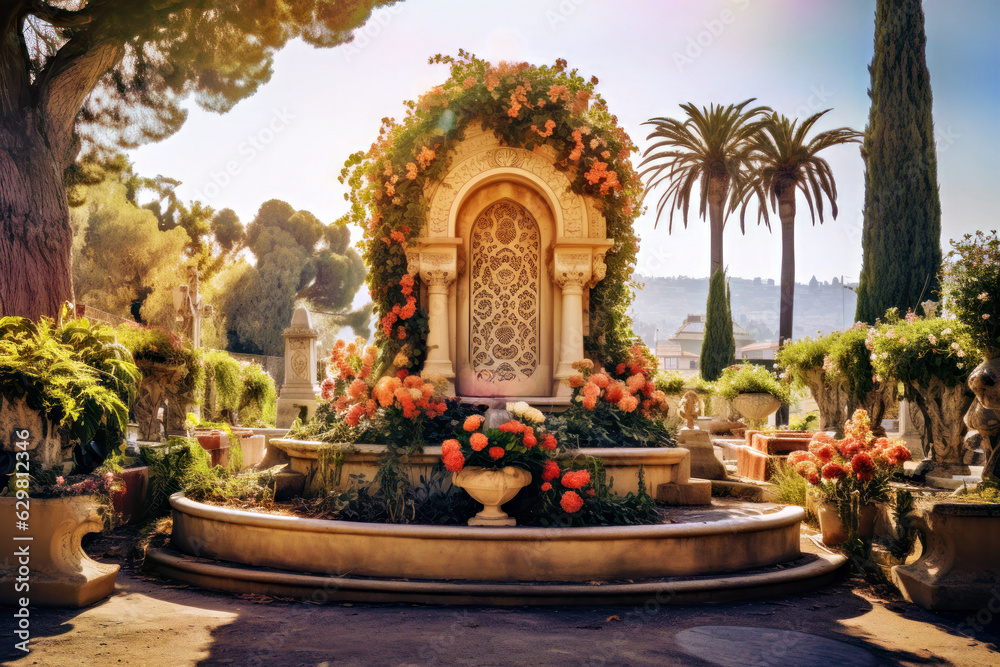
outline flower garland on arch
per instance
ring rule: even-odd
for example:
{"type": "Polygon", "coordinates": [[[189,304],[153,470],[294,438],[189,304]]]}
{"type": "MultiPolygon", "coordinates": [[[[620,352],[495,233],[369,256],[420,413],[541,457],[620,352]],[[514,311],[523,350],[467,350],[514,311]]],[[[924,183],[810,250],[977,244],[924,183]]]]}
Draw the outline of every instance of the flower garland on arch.
{"type": "Polygon", "coordinates": [[[349,185],[351,210],[340,222],[360,224],[365,233],[359,245],[370,271],[366,279],[379,323],[375,338],[383,361],[392,360],[404,346],[409,350],[413,370],[422,367],[428,326],[426,309],[418,307],[418,291],[407,271],[406,248],[423,230],[429,205],[424,191],[427,184],[443,177],[449,168],[449,151],[460,142],[465,130],[473,121],[494,132],[503,145],[535,150],[547,145],[556,151],[556,167],[567,173],[573,192],[593,196],[602,203],[608,235],[615,243],[606,256],[606,278],[590,290],[590,334],[584,342],[588,355],[605,365],[624,361],[635,338],[627,312],[632,299],[632,278],[639,241],[632,224],[640,212],[642,185],[629,157],[637,148],[595,89],[597,78],[586,80],[560,58],[552,67],[502,62],[494,65],[460,49],[458,57],[435,55],[429,63],[450,65],[450,77],[414,101],[408,101],[405,119],[383,118],[378,138],[367,151],[360,151],[348,157],[339,180],[349,185]]]}

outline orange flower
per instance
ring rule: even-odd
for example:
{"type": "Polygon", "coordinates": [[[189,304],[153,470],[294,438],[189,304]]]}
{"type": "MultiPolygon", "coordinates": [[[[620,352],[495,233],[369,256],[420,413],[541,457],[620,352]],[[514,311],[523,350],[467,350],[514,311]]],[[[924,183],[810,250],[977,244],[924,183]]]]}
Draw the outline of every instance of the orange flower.
{"type": "Polygon", "coordinates": [[[542,444],[542,448],[550,451],[555,449],[557,446],[557,441],[555,437],[551,434],[546,434],[542,444]]]}
{"type": "Polygon", "coordinates": [[[526,435],[523,440],[524,446],[529,449],[534,447],[538,444],[536,436],[530,435],[526,435]]]}
{"type": "Polygon", "coordinates": [[[447,470],[454,473],[460,471],[464,468],[465,458],[460,452],[455,451],[441,457],[447,470]]]}
{"type": "Polygon", "coordinates": [[[624,412],[629,413],[635,411],[639,404],[639,399],[631,395],[625,395],[618,403],[618,408],[624,412]]]}
{"type": "Polygon", "coordinates": [[[489,443],[487,436],[482,433],[473,433],[470,439],[470,446],[475,451],[482,451],[489,443]]]}
{"type": "Polygon", "coordinates": [[[595,409],[596,405],[596,397],[587,396],[583,399],[582,404],[584,408],[591,411],[595,409]]]}
{"type": "Polygon", "coordinates": [[[611,403],[617,403],[622,399],[625,394],[625,387],[620,381],[615,381],[610,383],[605,392],[605,400],[611,403]]]}
{"type": "Polygon", "coordinates": [[[419,153],[416,157],[417,162],[421,168],[425,168],[436,158],[436,152],[432,149],[431,149],[423,145],[419,153]]]}
{"type": "Polygon", "coordinates": [[[506,451],[503,447],[495,446],[490,448],[488,454],[492,459],[497,460],[501,458],[505,455],[506,451]]]}
{"type": "Polygon", "coordinates": [[[348,389],[348,394],[351,398],[356,400],[366,396],[368,388],[367,383],[361,379],[355,379],[350,385],[348,389]]]}
{"type": "Polygon", "coordinates": [[[584,378],[580,375],[574,375],[569,378],[569,387],[574,388],[582,387],[585,383],[584,378]]]}
{"type": "Polygon", "coordinates": [[[596,385],[600,388],[603,389],[607,387],[611,381],[611,378],[605,373],[602,370],[601,372],[595,373],[590,377],[590,382],[596,385]]]}
{"type": "Polygon", "coordinates": [[[489,92],[493,91],[499,83],[499,78],[493,73],[491,72],[486,75],[485,81],[486,87],[489,92]]]}
{"type": "Polygon", "coordinates": [[[463,425],[464,430],[468,432],[474,432],[478,430],[482,424],[483,420],[482,416],[477,414],[469,416],[465,421],[463,425]]]}
{"type": "Polygon", "coordinates": [[[556,479],[560,474],[560,469],[558,463],[552,459],[546,461],[543,465],[541,476],[543,480],[547,482],[556,479]]]}
{"type": "Polygon", "coordinates": [[[567,491],[561,496],[560,505],[564,511],[571,514],[581,510],[584,504],[583,499],[574,491],[567,491]]]}
{"type": "Polygon", "coordinates": [[[460,452],[460,442],[456,439],[449,439],[442,442],[442,454],[443,456],[451,452],[460,452]]]}
{"type": "Polygon", "coordinates": [[[541,485],[541,490],[544,492],[550,491],[553,488],[551,483],[547,482],[546,482],[541,485]]]}
{"type": "Polygon", "coordinates": [[[548,91],[549,100],[554,103],[561,99],[565,101],[569,101],[569,92],[566,86],[560,85],[551,85],[548,91]]]}
{"type": "Polygon", "coordinates": [[[467,90],[468,89],[475,85],[476,81],[475,77],[469,76],[463,82],[463,88],[467,90]]]}
{"type": "Polygon", "coordinates": [[[580,489],[589,483],[591,479],[590,471],[584,470],[566,472],[561,479],[561,484],[565,487],[571,489],[580,489]]]}
{"type": "Polygon", "coordinates": [[[415,180],[417,176],[417,166],[414,162],[410,162],[406,164],[406,178],[410,180],[415,180]]]}

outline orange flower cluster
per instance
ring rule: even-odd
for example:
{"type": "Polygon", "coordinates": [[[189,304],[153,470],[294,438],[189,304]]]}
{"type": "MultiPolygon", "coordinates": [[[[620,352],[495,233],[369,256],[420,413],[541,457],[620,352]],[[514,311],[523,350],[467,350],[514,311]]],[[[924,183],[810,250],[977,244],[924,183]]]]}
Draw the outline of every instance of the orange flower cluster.
{"type": "Polygon", "coordinates": [[[565,101],[569,101],[570,97],[570,94],[566,86],[562,85],[551,85],[548,91],[548,96],[551,102],[554,103],[560,100],[565,101]]]}
{"type": "Polygon", "coordinates": [[[371,391],[371,398],[382,408],[395,407],[402,410],[404,417],[411,419],[418,418],[422,416],[433,418],[443,414],[447,408],[446,403],[438,398],[433,384],[425,381],[418,375],[407,375],[404,379],[397,376],[388,376],[380,378],[371,391]]]}
{"type": "MultiPolygon", "coordinates": [[[[398,283],[402,294],[405,298],[405,304],[403,305],[397,303],[393,307],[381,320],[380,324],[386,337],[392,337],[393,328],[400,319],[404,321],[413,317],[416,312],[416,298],[413,294],[414,282],[413,277],[405,273],[398,283]]],[[[398,336],[401,339],[405,338],[406,334],[405,330],[401,325],[399,328],[400,332],[398,336]]],[[[392,232],[395,234],[400,232],[392,232]]]]}
{"type": "Polygon", "coordinates": [[[613,189],[617,191],[621,190],[622,186],[618,179],[617,173],[613,170],[607,170],[607,163],[595,160],[590,170],[584,175],[588,182],[593,185],[600,183],[600,192],[603,196],[613,189]]]}
{"type": "Polygon", "coordinates": [[[853,482],[870,482],[877,478],[887,484],[889,477],[898,466],[912,457],[904,444],[883,438],[876,438],[871,431],[870,418],[865,410],[857,410],[845,426],[845,438],[839,441],[825,433],[819,433],[814,436],[807,451],[792,452],[787,459],[789,465],[812,485],[818,486],[824,483],[853,482]]]}
{"type": "Polygon", "coordinates": [[[537,126],[533,124],[531,127],[532,131],[536,132],[539,136],[544,138],[548,137],[552,135],[556,126],[555,120],[550,119],[546,121],[544,130],[539,130],[537,126]]]}
{"type": "Polygon", "coordinates": [[[526,81],[523,85],[519,85],[514,88],[510,95],[510,106],[508,110],[507,115],[512,118],[517,118],[522,107],[533,108],[528,101],[527,92],[531,90],[530,84],[526,81]]]}
{"type": "Polygon", "coordinates": [[[595,410],[600,399],[626,413],[631,413],[641,408],[642,414],[648,416],[663,409],[666,405],[666,396],[662,391],[656,390],[655,385],[651,378],[652,372],[641,346],[634,346],[630,352],[630,362],[618,364],[614,375],[626,378],[614,377],[601,367],[594,368],[591,361],[589,367],[573,365],[582,373],[569,378],[570,387],[576,390],[576,397],[586,410],[595,410]]]}
{"type": "Polygon", "coordinates": [[[592,485],[591,473],[584,469],[570,470],[563,472],[556,461],[550,460],[543,466],[541,491],[545,493],[554,491],[559,500],[559,505],[565,513],[573,514],[579,512],[585,506],[584,495],[591,497],[595,496],[595,491],[592,485]]]}
{"type": "MultiPolygon", "coordinates": [[[[506,433],[513,433],[522,435],[522,440],[525,447],[529,449],[539,445],[538,437],[532,427],[512,419],[499,427],[500,431],[506,433]]],[[[555,449],[558,445],[555,437],[551,434],[543,434],[541,445],[542,449],[550,451],[555,449]]]]}

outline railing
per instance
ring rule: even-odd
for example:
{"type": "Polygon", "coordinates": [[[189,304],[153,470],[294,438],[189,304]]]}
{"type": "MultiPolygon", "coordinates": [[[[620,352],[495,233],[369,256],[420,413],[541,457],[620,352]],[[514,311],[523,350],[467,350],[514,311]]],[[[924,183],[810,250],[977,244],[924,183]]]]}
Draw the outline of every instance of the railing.
{"type": "Polygon", "coordinates": [[[94,307],[78,303],[75,306],[76,317],[85,317],[92,321],[96,321],[115,326],[129,323],[134,324],[134,319],[121,317],[94,307]]]}

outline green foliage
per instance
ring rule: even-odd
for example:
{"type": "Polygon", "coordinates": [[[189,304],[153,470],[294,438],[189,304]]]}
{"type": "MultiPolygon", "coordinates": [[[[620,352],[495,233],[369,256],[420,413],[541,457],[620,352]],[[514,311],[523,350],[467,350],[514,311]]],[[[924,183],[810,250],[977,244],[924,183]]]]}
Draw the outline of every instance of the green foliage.
{"type": "Polygon", "coordinates": [[[190,397],[193,402],[199,402],[205,391],[206,373],[202,358],[204,353],[200,350],[194,350],[179,336],[159,328],[145,328],[138,325],[127,324],[116,327],[115,334],[119,343],[129,350],[140,370],[145,373],[151,363],[185,367],[187,372],[182,382],[181,392],[190,397]]]}
{"type": "Polygon", "coordinates": [[[278,393],[275,381],[261,366],[255,363],[243,364],[241,371],[242,393],[239,408],[239,423],[245,426],[273,426],[276,418],[276,406],[278,393]]]}
{"type": "Polygon", "coordinates": [[[775,502],[785,505],[795,505],[806,508],[806,499],[808,484],[806,480],[798,474],[783,460],[773,460],[769,465],[771,474],[770,481],[775,494],[775,502]]]}
{"type": "Polygon", "coordinates": [[[716,381],[725,368],[735,363],[735,344],[727,284],[724,272],[719,268],[712,275],[706,309],[705,334],[703,341],[700,358],[701,377],[708,381],[716,381]]]}
{"type": "Polygon", "coordinates": [[[213,350],[205,353],[202,358],[206,376],[205,396],[198,397],[200,403],[205,409],[204,418],[210,420],[225,419],[231,423],[235,421],[238,409],[241,404],[244,390],[240,363],[226,352],[213,350]]]}
{"type": "Polygon", "coordinates": [[[722,398],[730,401],[740,394],[755,393],[767,393],[780,400],[784,405],[790,401],[790,387],[762,365],[744,363],[738,366],[732,366],[724,370],[719,379],[715,384],[717,392],[722,398]]]}
{"type": "Polygon", "coordinates": [[[949,253],[943,275],[943,288],[945,308],[967,327],[972,343],[983,359],[990,359],[1000,356],[1000,240],[995,229],[988,233],[979,230],[974,235],[966,234],[960,241],[951,240],[953,250],[949,253]]]}
{"type": "Polygon", "coordinates": [[[776,361],[778,366],[789,374],[792,380],[800,384],[804,384],[807,374],[813,371],[822,371],[831,346],[839,332],[817,338],[806,337],[786,343],[779,348],[776,355],[776,361]]]}
{"type": "Polygon", "coordinates": [[[927,387],[933,377],[937,377],[947,388],[964,383],[975,364],[968,356],[973,350],[965,327],[958,321],[938,318],[903,320],[890,316],[886,323],[871,330],[870,347],[874,372],[881,379],[898,381],[907,386],[907,391],[913,391],[913,386],[927,387]]]}
{"type": "Polygon", "coordinates": [[[874,56],[869,70],[871,107],[862,150],[865,161],[865,197],[863,237],[864,258],[858,293],[856,320],[871,324],[892,306],[905,313],[938,291],[938,276],[941,266],[941,212],[937,179],[937,161],[932,114],[932,96],[925,54],[924,14],[919,0],[879,0],[876,4],[874,56]]]}
{"type": "Polygon", "coordinates": [[[422,367],[427,326],[425,309],[399,321],[393,307],[405,308],[407,300],[400,282],[407,270],[404,245],[422,233],[427,212],[425,185],[441,177],[450,166],[449,150],[461,139],[466,129],[479,127],[496,133],[502,144],[531,150],[545,146],[555,150],[557,167],[565,169],[575,193],[590,195],[602,203],[608,237],[616,241],[605,257],[607,277],[590,290],[590,333],[585,340],[587,355],[603,363],[624,357],[633,337],[627,312],[631,300],[630,285],[638,243],[631,224],[638,213],[642,187],[628,159],[635,147],[595,91],[596,78],[589,82],[560,60],[553,67],[503,63],[495,66],[461,50],[458,57],[436,56],[430,62],[447,64],[452,72],[445,82],[415,102],[407,102],[407,115],[400,124],[387,117],[372,149],[350,156],[340,177],[349,186],[351,210],[342,222],[353,222],[365,229],[364,258],[369,270],[367,279],[381,326],[375,337],[383,359],[392,359],[404,345],[409,345],[416,360],[414,371],[422,367]],[[614,182],[598,173],[597,162],[616,176],[614,182]],[[511,104],[530,86],[530,98],[511,104]]]}
{"type": "Polygon", "coordinates": [[[789,430],[810,431],[815,431],[819,426],[819,415],[817,411],[813,411],[804,415],[791,417],[789,423],[789,430]]]}
{"type": "Polygon", "coordinates": [[[677,371],[666,371],[660,370],[655,376],[654,381],[657,390],[669,396],[683,393],[687,377],[677,371]]]}
{"type": "Polygon", "coordinates": [[[122,443],[128,420],[128,411],[137,394],[140,375],[128,350],[116,343],[113,330],[101,325],[91,325],[87,319],[68,320],[62,325],[43,317],[37,324],[20,317],[0,317],[0,399],[12,402],[24,397],[28,408],[39,411],[48,419],[68,429],[70,436],[77,444],[74,456],[78,467],[92,468],[100,464],[108,454],[122,443]],[[100,451],[94,451],[88,444],[95,439],[100,451]]]}
{"type": "Polygon", "coordinates": [[[832,375],[845,380],[856,404],[860,405],[865,403],[867,395],[876,388],[874,377],[875,373],[868,344],[868,327],[856,326],[850,329],[828,336],[830,343],[828,354],[830,359],[832,375]]]}
{"type": "Polygon", "coordinates": [[[572,448],[653,447],[677,446],[662,419],[644,417],[639,410],[627,413],[604,401],[597,401],[594,410],[588,410],[575,401],[564,413],[546,416],[546,429],[555,435],[561,446],[572,448]]]}

